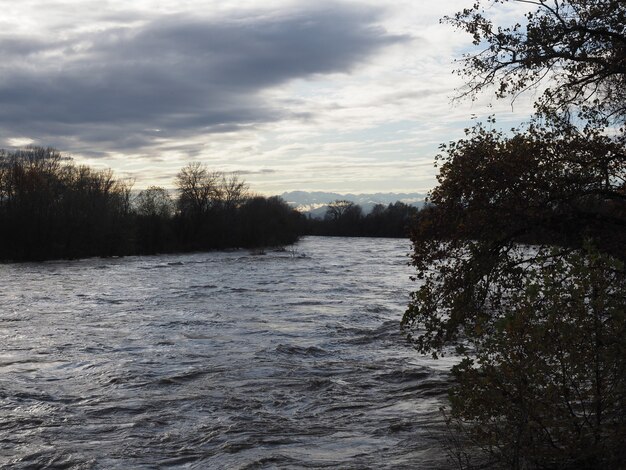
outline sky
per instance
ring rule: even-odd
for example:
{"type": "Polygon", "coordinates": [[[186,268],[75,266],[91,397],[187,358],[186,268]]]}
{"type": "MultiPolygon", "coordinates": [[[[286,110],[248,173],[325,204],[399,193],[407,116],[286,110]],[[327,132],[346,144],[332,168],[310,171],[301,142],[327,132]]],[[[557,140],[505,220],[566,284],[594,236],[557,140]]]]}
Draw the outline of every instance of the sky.
{"type": "MultiPolygon", "coordinates": [[[[530,101],[495,101],[487,94],[474,101],[451,102],[464,83],[453,72],[462,53],[471,51],[471,37],[438,20],[470,5],[474,0],[346,0],[342,1],[278,0],[125,0],[0,0],[0,148],[15,149],[29,144],[54,147],[78,161],[97,168],[112,168],[119,177],[134,179],[136,190],[155,185],[171,188],[177,171],[191,162],[202,161],[212,170],[239,173],[256,192],[270,195],[294,190],[351,193],[394,192],[427,192],[436,184],[434,160],[439,144],[463,137],[463,128],[494,113],[502,126],[523,121],[530,113],[530,101]]],[[[493,12],[506,20],[520,14],[512,8],[493,12]]]]}

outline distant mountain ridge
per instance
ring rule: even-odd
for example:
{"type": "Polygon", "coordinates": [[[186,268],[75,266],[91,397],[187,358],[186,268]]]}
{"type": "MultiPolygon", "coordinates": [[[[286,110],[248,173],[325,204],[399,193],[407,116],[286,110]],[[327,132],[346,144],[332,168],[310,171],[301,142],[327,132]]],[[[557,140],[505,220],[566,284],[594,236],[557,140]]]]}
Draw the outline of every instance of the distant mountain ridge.
{"type": "Polygon", "coordinates": [[[331,192],[313,191],[315,192],[298,191],[284,192],[281,196],[289,205],[306,214],[310,214],[314,217],[323,217],[326,211],[326,208],[329,203],[337,200],[347,200],[355,203],[362,207],[364,213],[369,213],[376,204],[381,204],[386,205],[400,201],[401,202],[418,207],[422,207],[427,194],[417,193],[393,193],[343,194],[331,192]]]}

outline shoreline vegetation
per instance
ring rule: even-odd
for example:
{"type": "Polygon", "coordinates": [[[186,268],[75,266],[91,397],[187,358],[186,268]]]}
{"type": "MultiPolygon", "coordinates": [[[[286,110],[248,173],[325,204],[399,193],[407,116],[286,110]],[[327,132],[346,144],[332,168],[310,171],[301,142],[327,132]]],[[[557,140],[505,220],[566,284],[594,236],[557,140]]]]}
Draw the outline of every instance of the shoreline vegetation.
{"type": "Polygon", "coordinates": [[[0,150],[0,261],[33,261],[183,252],[233,248],[252,248],[282,246],[294,243],[302,232],[303,216],[278,197],[263,197],[250,193],[247,185],[235,175],[209,171],[203,164],[193,163],[181,169],[176,176],[177,197],[173,198],[165,188],[151,187],[133,195],[131,181],[117,178],[111,170],[97,170],[76,163],[53,148],[30,147],[13,152],[0,150]]]}
{"type": "Polygon", "coordinates": [[[417,207],[398,201],[388,205],[376,204],[369,213],[365,214],[359,205],[347,200],[336,200],[328,205],[323,218],[307,218],[305,228],[305,235],[351,237],[408,238],[411,227],[415,225],[419,217],[419,211],[417,207]]]}
{"type": "Polygon", "coordinates": [[[420,280],[402,322],[418,351],[437,357],[454,351],[461,361],[450,370],[454,381],[443,411],[448,427],[448,452],[454,469],[515,469],[588,470],[626,469],[626,186],[626,2],[619,0],[477,1],[445,21],[472,36],[476,50],[465,55],[459,73],[466,79],[465,95],[474,98],[482,91],[513,99],[530,89],[539,92],[530,121],[516,129],[497,130],[495,118],[466,130],[466,137],[440,147],[438,183],[412,234],[415,280],[420,280]],[[514,3],[528,6],[527,14],[502,25],[514,3]],[[535,243],[531,251],[519,243],[535,243]]]}
{"type": "Polygon", "coordinates": [[[358,205],[347,201],[336,201],[330,204],[323,219],[308,218],[277,196],[266,197],[253,194],[246,183],[236,175],[210,170],[201,163],[191,163],[181,169],[175,177],[175,198],[165,188],[153,186],[136,193],[132,191],[133,181],[117,178],[111,169],[98,170],[76,163],[53,148],[31,146],[17,151],[0,150],[0,261],[10,262],[158,254],[240,248],[271,248],[293,244],[303,235],[386,237],[408,237],[408,228],[417,216],[417,209],[400,202],[386,206],[378,205],[366,216],[358,205]]]}

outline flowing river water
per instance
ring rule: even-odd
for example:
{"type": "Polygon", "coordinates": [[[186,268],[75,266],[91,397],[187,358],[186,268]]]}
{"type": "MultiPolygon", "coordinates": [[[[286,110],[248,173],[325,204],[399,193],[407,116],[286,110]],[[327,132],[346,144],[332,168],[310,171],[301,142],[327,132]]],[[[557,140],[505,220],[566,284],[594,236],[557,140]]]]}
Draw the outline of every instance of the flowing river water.
{"type": "Polygon", "coordinates": [[[286,251],[262,254],[240,251],[0,265],[0,467],[101,469],[166,468],[445,468],[445,454],[438,441],[439,409],[448,383],[446,365],[418,355],[401,335],[399,323],[412,289],[407,254],[410,248],[408,240],[307,237],[286,251]]]}

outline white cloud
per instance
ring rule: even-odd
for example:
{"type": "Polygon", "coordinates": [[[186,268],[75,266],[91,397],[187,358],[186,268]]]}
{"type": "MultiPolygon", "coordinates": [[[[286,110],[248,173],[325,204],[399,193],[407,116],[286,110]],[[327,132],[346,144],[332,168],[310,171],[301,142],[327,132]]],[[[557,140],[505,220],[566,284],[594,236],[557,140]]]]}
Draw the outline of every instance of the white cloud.
{"type": "Polygon", "coordinates": [[[12,137],[7,139],[7,144],[12,147],[25,147],[29,145],[33,144],[36,142],[32,139],[27,137],[12,137]]]}

